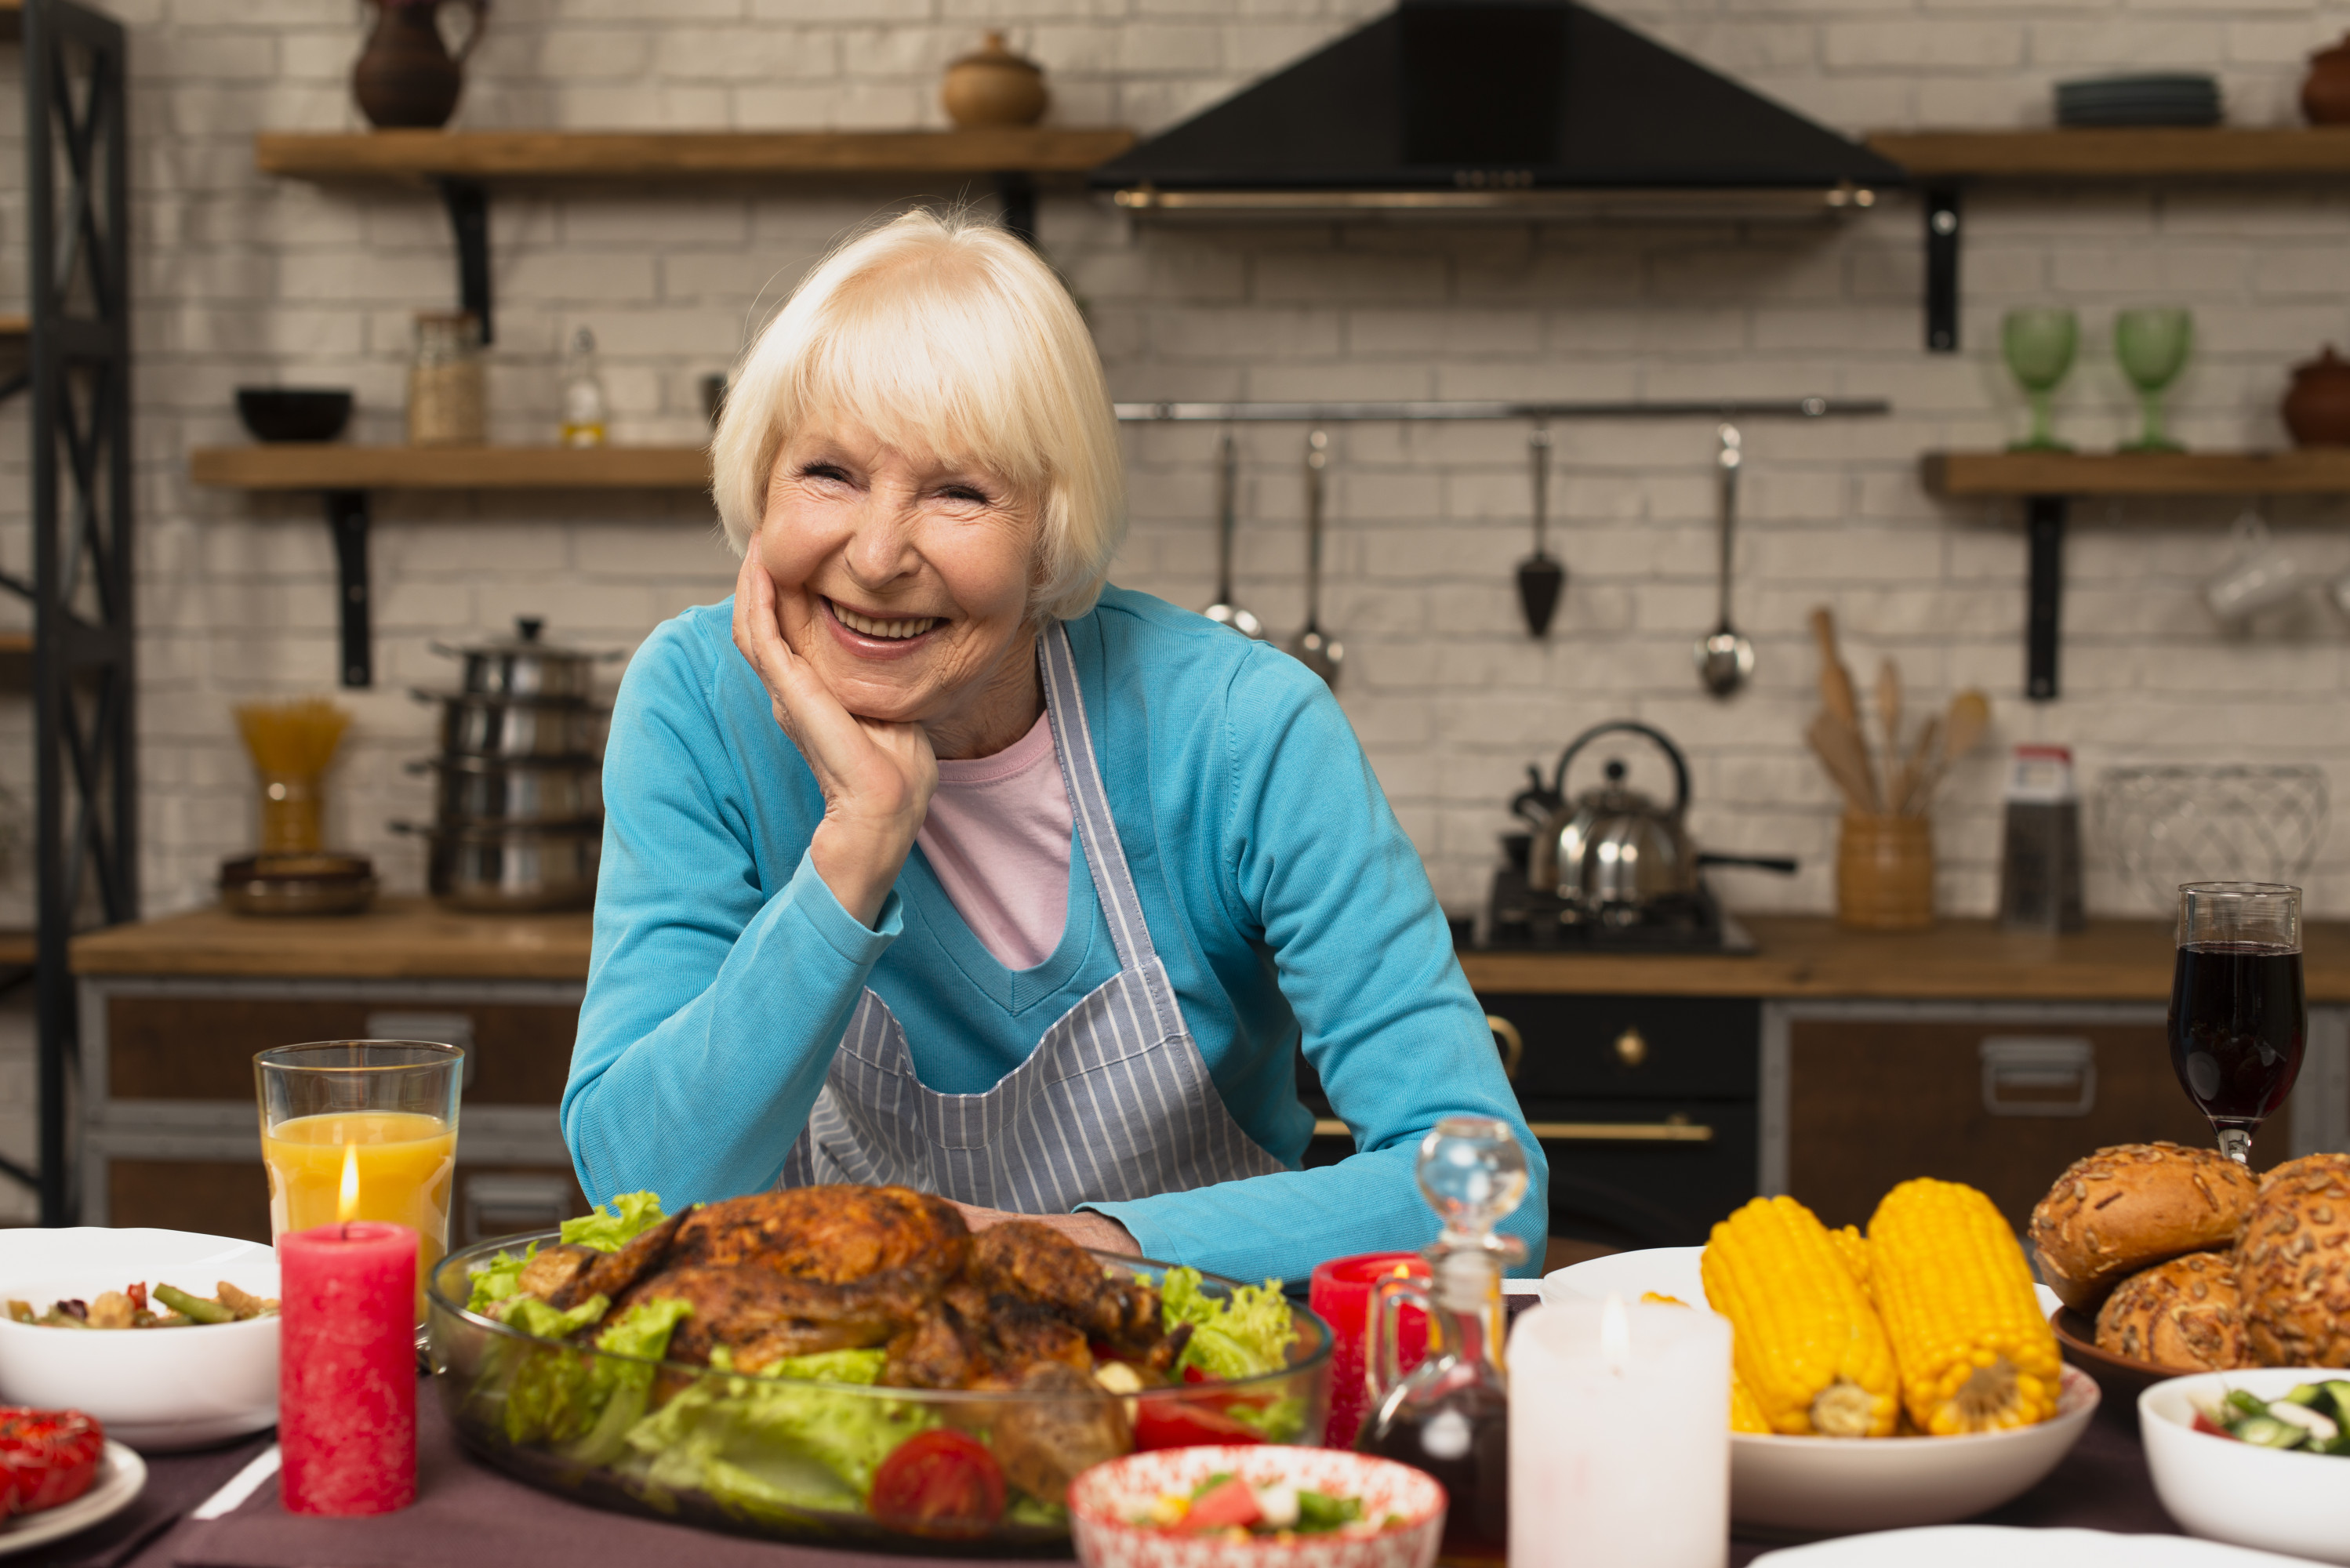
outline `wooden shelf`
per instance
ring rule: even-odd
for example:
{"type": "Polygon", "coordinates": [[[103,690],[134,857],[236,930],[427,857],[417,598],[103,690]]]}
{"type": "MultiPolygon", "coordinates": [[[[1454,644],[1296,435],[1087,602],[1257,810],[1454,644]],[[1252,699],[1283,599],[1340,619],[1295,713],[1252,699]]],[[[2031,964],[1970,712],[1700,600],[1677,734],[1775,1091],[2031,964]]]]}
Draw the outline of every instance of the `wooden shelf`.
{"type": "Polygon", "coordinates": [[[191,454],[192,477],[200,485],[253,490],[362,491],[370,490],[602,489],[701,490],[710,483],[707,452],[701,447],[420,447],[287,443],[194,450],[191,454]]]}
{"type": "Polygon", "coordinates": [[[1959,452],[1927,453],[1921,464],[1925,486],[1932,493],[1951,497],[2122,495],[2146,496],[2350,493],[2350,448],[2313,448],[2263,452],[2082,453],[2035,452],[1959,452]]]}
{"type": "Polygon", "coordinates": [[[1879,132],[1866,138],[1870,149],[1899,163],[1916,179],[2140,179],[2350,175],[2350,127],[2266,128],[2092,128],[1988,131],[1879,132]]]}
{"type": "Polygon", "coordinates": [[[31,968],[36,963],[36,933],[28,929],[0,930],[0,968],[31,968]]]}
{"type": "Polygon", "coordinates": [[[360,179],[602,181],[1022,173],[1079,174],[1128,151],[1136,137],[1123,129],[1003,128],[937,131],[849,132],[653,132],[382,130],[359,133],[262,132],[255,137],[255,165],[265,173],[317,181],[360,179]]]}
{"type": "Polygon", "coordinates": [[[29,337],[31,324],[29,316],[23,313],[0,313],[0,338],[29,337]]]}

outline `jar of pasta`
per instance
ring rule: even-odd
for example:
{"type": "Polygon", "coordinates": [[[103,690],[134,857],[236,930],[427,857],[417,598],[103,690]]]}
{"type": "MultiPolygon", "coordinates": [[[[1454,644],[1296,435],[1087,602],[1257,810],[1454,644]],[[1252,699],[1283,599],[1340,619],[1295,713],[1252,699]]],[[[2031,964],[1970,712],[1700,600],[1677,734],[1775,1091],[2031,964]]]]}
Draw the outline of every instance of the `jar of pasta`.
{"type": "Polygon", "coordinates": [[[412,445],[479,445],[486,441],[484,376],[479,320],[470,312],[419,312],[414,318],[414,350],[410,373],[408,408],[408,438],[412,445]]]}

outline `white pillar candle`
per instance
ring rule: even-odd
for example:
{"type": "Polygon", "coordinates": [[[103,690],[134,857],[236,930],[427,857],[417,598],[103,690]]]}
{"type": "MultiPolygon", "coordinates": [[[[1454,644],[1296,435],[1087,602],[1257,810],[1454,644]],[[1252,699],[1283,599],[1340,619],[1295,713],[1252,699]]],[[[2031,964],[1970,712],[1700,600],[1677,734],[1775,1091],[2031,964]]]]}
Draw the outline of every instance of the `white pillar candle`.
{"type": "Polygon", "coordinates": [[[1520,1316],[1509,1341],[1509,1568],[1725,1568],[1729,1528],[1731,1325],[1711,1312],[1674,1306],[1630,1304],[1611,1297],[1607,1303],[1570,1302],[1542,1305],[1520,1316]]]}

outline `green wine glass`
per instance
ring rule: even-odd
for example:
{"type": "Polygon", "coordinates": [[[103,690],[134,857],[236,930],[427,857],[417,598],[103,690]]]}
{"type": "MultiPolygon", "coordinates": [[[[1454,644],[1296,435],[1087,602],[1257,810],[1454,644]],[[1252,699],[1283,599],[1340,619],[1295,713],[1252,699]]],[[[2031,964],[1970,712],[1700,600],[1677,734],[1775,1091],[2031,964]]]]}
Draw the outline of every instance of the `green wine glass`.
{"type": "Polygon", "coordinates": [[[2054,390],[2072,368],[2077,346],[2077,317],[2070,308],[2043,307],[2012,310],[2003,317],[2002,338],[2004,362],[2029,397],[2032,412],[2032,431],[2026,439],[2010,443],[2011,451],[2070,451],[2072,446],[2054,438],[2051,429],[2051,403],[2054,390]]]}
{"type": "Polygon", "coordinates": [[[2138,439],[2122,446],[2124,452],[2156,452],[2184,451],[2180,443],[2169,439],[2164,431],[2161,398],[2187,363],[2192,339],[2191,314],[2182,307],[2144,307],[2120,311],[2116,317],[2116,352],[2122,368],[2138,392],[2143,410],[2143,426],[2138,439]]]}

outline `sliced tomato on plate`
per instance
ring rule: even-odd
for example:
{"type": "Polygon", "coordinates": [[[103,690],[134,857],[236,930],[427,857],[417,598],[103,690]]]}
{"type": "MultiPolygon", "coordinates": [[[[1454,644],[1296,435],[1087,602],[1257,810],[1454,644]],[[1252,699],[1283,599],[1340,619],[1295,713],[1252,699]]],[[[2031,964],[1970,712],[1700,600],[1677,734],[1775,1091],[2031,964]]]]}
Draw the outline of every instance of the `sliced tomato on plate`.
{"type": "Polygon", "coordinates": [[[78,1411],[0,1407],[0,1518],[51,1509],[81,1496],[94,1482],[104,1454],[103,1428],[97,1420],[78,1411]]]}
{"type": "Polygon", "coordinates": [[[1251,1445],[1264,1443],[1263,1435],[1239,1420],[1196,1402],[1144,1397],[1138,1399],[1133,1426],[1136,1449],[1145,1450],[1202,1446],[1251,1445]]]}
{"type": "Polygon", "coordinates": [[[982,1536],[999,1521],[1006,1505],[1006,1485],[1001,1464],[983,1444],[963,1432],[935,1428],[915,1435],[895,1449],[876,1469],[869,1500],[870,1511],[882,1524],[911,1534],[952,1539],[982,1536]]]}
{"type": "Polygon", "coordinates": [[[1260,1521],[1263,1514],[1252,1489],[1236,1477],[1229,1477],[1193,1499],[1180,1524],[1183,1530],[1207,1532],[1236,1527],[1244,1529],[1260,1521]]]}

